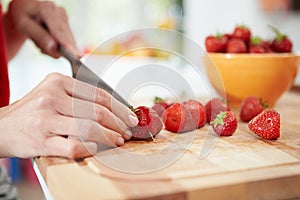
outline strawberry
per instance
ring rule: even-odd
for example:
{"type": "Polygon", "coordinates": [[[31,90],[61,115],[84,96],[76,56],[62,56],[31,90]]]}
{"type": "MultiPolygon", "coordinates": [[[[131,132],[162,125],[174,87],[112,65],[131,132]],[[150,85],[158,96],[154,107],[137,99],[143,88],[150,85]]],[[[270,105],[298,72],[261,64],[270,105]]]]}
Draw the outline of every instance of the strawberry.
{"type": "Polygon", "coordinates": [[[262,45],[265,49],[267,54],[268,53],[274,53],[274,52],[271,47],[271,42],[266,40],[265,40],[261,42],[261,47],[262,45]]]}
{"type": "Polygon", "coordinates": [[[196,100],[189,100],[185,102],[184,101],[181,105],[180,103],[175,103],[166,109],[162,116],[163,121],[166,129],[167,130],[177,133],[185,132],[194,130],[203,126],[205,125],[206,119],[205,107],[199,102],[196,100]]]}
{"type": "Polygon", "coordinates": [[[245,122],[248,122],[264,110],[264,109],[268,106],[261,101],[261,100],[256,97],[251,96],[246,98],[245,98],[241,104],[240,115],[240,119],[245,122]]]}
{"type": "Polygon", "coordinates": [[[205,125],[206,121],[206,112],[205,108],[199,101],[195,100],[189,100],[185,102],[183,102],[183,105],[187,107],[188,111],[190,112],[192,123],[193,125],[191,126],[197,126],[195,127],[199,128],[205,125]]]}
{"type": "Polygon", "coordinates": [[[249,129],[254,133],[260,137],[267,140],[274,140],[279,138],[280,136],[280,115],[277,111],[270,109],[266,110],[265,110],[251,120],[248,124],[249,129]]]}
{"type": "Polygon", "coordinates": [[[206,37],[205,41],[205,45],[207,52],[216,52],[220,53],[225,52],[226,46],[228,40],[228,36],[226,34],[226,36],[218,34],[215,36],[211,35],[207,37],[206,37]]]}
{"type": "Polygon", "coordinates": [[[230,107],[220,99],[218,98],[214,98],[207,102],[205,106],[206,114],[207,123],[210,123],[216,116],[216,115],[222,111],[229,111],[230,109],[230,107]]]}
{"type": "Polygon", "coordinates": [[[272,41],[271,46],[272,50],[274,50],[276,52],[283,53],[287,52],[291,52],[292,51],[292,47],[293,45],[291,41],[287,36],[288,35],[283,34],[276,28],[271,26],[271,27],[275,33],[276,34],[276,38],[272,41]]]}
{"type": "Polygon", "coordinates": [[[131,139],[136,140],[147,139],[151,139],[161,131],[163,127],[163,124],[160,118],[156,112],[150,108],[143,106],[136,107],[138,108],[133,109],[134,113],[138,116],[139,122],[137,126],[133,128],[132,129],[132,135],[133,135],[131,139]]]}
{"type": "Polygon", "coordinates": [[[236,38],[231,38],[228,42],[226,48],[226,52],[229,53],[245,53],[247,52],[247,48],[246,44],[242,39],[236,38]]]}
{"type": "Polygon", "coordinates": [[[236,26],[232,34],[232,35],[233,38],[237,38],[242,40],[246,43],[248,43],[250,40],[251,36],[251,32],[249,28],[247,26],[243,25],[239,25],[237,26],[236,26]]]}
{"type": "Polygon", "coordinates": [[[154,100],[154,105],[152,107],[153,110],[156,111],[159,116],[162,116],[162,114],[167,107],[169,107],[169,105],[166,101],[159,97],[155,97],[154,100]]]}
{"type": "Polygon", "coordinates": [[[259,37],[254,37],[252,38],[251,38],[249,46],[249,53],[265,53],[267,52],[267,48],[266,50],[263,42],[263,40],[259,37]]]}
{"type": "Polygon", "coordinates": [[[237,119],[235,115],[232,111],[228,111],[222,112],[222,110],[210,124],[212,124],[213,129],[215,133],[221,136],[230,136],[236,131],[237,127],[237,123],[238,123],[237,119]]]}
{"type": "Polygon", "coordinates": [[[183,132],[185,131],[185,127],[189,117],[189,112],[188,114],[187,108],[179,103],[174,103],[174,104],[167,108],[164,112],[162,116],[162,119],[164,123],[166,130],[168,130],[177,133],[183,132]]]}

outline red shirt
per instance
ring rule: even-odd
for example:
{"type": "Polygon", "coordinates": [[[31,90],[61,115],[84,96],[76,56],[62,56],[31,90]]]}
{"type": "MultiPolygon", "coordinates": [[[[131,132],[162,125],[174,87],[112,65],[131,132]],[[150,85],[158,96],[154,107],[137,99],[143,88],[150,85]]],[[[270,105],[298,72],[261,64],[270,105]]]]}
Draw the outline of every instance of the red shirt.
{"type": "Polygon", "coordinates": [[[3,28],[3,20],[2,7],[0,3],[0,108],[9,104],[9,94],[10,96],[9,87],[9,83],[8,74],[7,61],[5,44],[3,28]]]}

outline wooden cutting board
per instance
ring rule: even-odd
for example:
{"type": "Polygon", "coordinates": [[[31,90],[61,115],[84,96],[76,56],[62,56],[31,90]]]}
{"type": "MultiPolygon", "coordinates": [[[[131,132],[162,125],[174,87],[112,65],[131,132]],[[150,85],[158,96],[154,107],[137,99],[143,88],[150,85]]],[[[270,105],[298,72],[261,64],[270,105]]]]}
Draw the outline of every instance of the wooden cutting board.
{"type": "Polygon", "coordinates": [[[230,137],[218,137],[206,126],[196,131],[182,134],[175,134],[165,131],[161,132],[154,141],[148,142],[142,141],[126,143],[123,147],[103,150],[93,157],[78,161],[52,157],[42,157],[34,159],[54,199],[181,199],[273,199],[300,198],[300,91],[296,90],[285,94],[278,103],[275,109],[280,112],[282,121],[281,128],[281,137],[275,141],[268,141],[262,140],[250,133],[246,123],[239,122],[237,133],[230,137]]]}

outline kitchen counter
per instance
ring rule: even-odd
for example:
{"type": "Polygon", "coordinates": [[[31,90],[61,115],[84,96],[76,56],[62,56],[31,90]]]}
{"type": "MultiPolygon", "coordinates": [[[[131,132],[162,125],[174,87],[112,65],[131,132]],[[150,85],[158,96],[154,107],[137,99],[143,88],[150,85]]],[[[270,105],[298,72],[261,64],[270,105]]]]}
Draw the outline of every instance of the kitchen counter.
{"type": "Polygon", "coordinates": [[[232,137],[218,137],[212,133],[208,125],[196,131],[182,134],[173,134],[165,130],[156,137],[155,141],[147,142],[143,141],[135,142],[129,142],[119,148],[102,150],[96,156],[78,160],[73,160],[55,157],[40,157],[34,159],[34,166],[47,198],[53,199],[158,199],[279,199],[300,198],[300,87],[293,87],[289,92],[283,95],[274,108],[281,113],[281,137],[274,141],[265,141],[250,133],[246,123],[239,122],[238,129],[232,137]]]}

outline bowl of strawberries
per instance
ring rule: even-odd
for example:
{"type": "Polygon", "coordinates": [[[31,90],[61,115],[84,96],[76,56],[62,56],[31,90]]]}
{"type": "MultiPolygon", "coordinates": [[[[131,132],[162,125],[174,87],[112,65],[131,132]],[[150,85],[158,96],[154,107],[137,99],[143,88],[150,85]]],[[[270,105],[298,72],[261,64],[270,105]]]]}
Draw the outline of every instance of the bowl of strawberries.
{"type": "Polygon", "coordinates": [[[226,97],[232,107],[237,107],[241,105],[242,100],[249,96],[254,96],[260,99],[271,107],[275,105],[280,96],[292,86],[295,80],[300,62],[300,55],[292,52],[293,43],[287,35],[281,33],[278,29],[271,27],[276,36],[270,40],[264,40],[259,37],[253,37],[251,30],[246,26],[242,25],[235,27],[232,33],[228,34],[219,34],[206,37],[205,42],[205,46],[207,53],[209,59],[205,62],[207,75],[212,85],[219,94],[223,95],[225,90],[226,97]],[[221,83],[217,77],[221,77],[221,83]]]}

